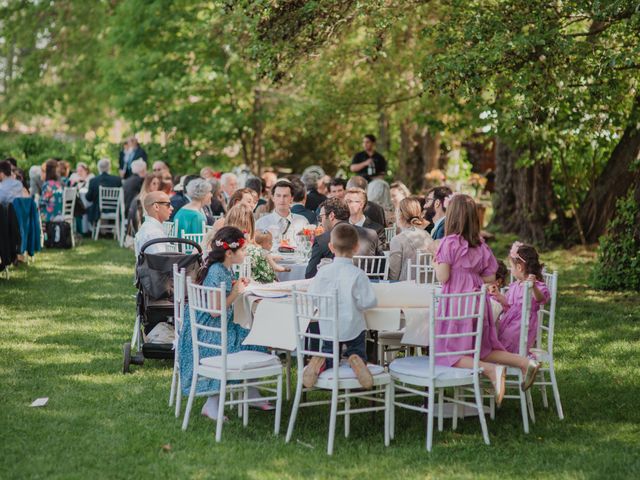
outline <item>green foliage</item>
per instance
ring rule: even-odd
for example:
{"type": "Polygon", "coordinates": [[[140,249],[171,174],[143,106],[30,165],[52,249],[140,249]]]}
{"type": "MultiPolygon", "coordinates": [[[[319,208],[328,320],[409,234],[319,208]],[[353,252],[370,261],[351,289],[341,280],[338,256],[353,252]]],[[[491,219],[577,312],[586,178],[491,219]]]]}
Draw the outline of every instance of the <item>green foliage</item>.
{"type": "Polygon", "coordinates": [[[608,225],[608,233],[600,239],[600,243],[598,251],[598,260],[593,270],[592,283],[596,288],[604,290],[631,290],[640,291],[640,206],[634,197],[634,193],[631,189],[626,196],[619,199],[616,205],[616,215],[608,225]]]}
{"type": "Polygon", "coordinates": [[[11,156],[17,159],[20,167],[26,170],[31,166],[41,164],[50,158],[60,158],[68,161],[73,165],[79,162],[84,162],[93,167],[101,156],[101,152],[114,146],[106,145],[96,140],[92,142],[84,140],[63,140],[44,135],[31,134],[26,135],[0,134],[0,158],[11,156]]]}

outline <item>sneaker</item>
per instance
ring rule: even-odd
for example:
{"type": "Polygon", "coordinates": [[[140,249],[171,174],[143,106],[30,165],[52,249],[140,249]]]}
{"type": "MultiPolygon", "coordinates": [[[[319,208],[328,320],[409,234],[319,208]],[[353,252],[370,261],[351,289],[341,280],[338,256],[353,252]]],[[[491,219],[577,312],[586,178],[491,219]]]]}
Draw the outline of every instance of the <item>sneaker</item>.
{"type": "Polygon", "coordinates": [[[312,357],[308,364],[305,368],[303,374],[303,383],[304,387],[308,388],[312,388],[316,383],[319,375],[323,369],[325,362],[325,358],[321,357],[312,357]]]}
{"type": "Polygon", "coordinates": [[[359,355],[353,354],[348,359],[349,364],[356,375],[358,381],[363,388],[368,390],[373,387],[373,377],[370,372],[367,366],[359,355]]]}

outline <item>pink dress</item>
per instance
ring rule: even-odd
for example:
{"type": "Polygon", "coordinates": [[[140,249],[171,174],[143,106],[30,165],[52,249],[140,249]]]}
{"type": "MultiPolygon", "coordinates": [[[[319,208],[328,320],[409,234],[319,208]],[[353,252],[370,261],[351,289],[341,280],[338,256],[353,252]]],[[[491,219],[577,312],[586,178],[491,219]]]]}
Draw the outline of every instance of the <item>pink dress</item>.
{"type": "MultiPolygon", "coordinates": [[[[483,284],[482,277],[494,275],[498,267],[497,262],[491,250],[483,241],[478,247],[469,248],[467,241],[461,235],[448,235],[442,240],[435,257],[437,262],[450,265],[450,276],[448,281],[443,284],[443,293],[447,294],[479,291],[483,284]]],[[[506,350],[499,341],[494,327],[489,296],[487,295],[483,325],[483,331],[480,358],[485,358],[492,350],[506,350]]],[[[436,351],[441,352],[452,351],[469,350],[474,347],[472,337],[436,339],[436,351]]],[[[436,325],[436,334],[448,334],[470,332],[474,329],[473,320],[439,321],[436,325]]],[[[437,357],[436,364],[446,366],[453,366],[463,356],[459,355],[437,357]]],[[[439,315],[448,314],[449,306],[446,302],[441,302],[439,306],[439,315]]]]}
{"type": "MultiPolygon", "coordinates": [[[[518,354],[519,350],[520,329],[522,308],[523,290],[523,284],[517,280],[509,286],[507,297],[509,308],[502,314],[498,330],[498,338],[507,351],[518,354]]],[[[544,297],[544,302],[538,302],[532,294],[527,347],[527,351],[534,346],[536,338],[538,326],[538,312],[542,305],[546,304],[550,299],[550,293],[545,283],[537,280],[535,284],[544,297]]]]}

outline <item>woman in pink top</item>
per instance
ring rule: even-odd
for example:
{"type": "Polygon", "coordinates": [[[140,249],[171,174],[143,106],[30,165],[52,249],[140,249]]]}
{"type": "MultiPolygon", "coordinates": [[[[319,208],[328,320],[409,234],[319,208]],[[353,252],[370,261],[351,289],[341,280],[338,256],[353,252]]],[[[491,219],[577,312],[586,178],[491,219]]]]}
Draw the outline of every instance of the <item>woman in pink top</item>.
{"type": "Polygon", "coordinates": [[[541,306],[547,303],[550,299],[550,293],[546,285],[543,281],[542,272],[543,267],[539,260],[538,253],[533,246],[523,244],[515,241],[511,249],[509,257],[512,275],[516,280],[509,287],[507,294],[508,309],[503,312],[498,331],[498,338],[507,351],[514,353],[519,353],[519,349],[523,288],[523,282],[528,281],[533,283],[527,346],[527,352],[533,347],[536,338],[538,325],[538,312],[541,306]]]}
{"type": "MultiPolygon", "coordinates": [[[[445,201],[447,212],[444,236],[435,255],[436,276],[443,285],[443,294],[466,293],[480,290],[483,284],[494,282],[497,262],[490,248],[485,244],[480,235],[480,226],[474,199],[466,195],[454,194],[445,201]]],[[[506,369],[503,365],[521,368],[526,378],[521,386],[524,391],[533,383],[540,364],[536,361],[507,352],[498,339],[494,326],[489,298],[487,297],[483,325],[483,332],[480,357],[484,375],[488,377],[494,385],[497,405],[500,404],[504,395],[506,369]]],[[[473,348],[473,339],[469,337],[436,339],[436,348],[438,352],[469,350],[473,348]]],[[[473,319],[466,321],[441,321],[436,324],[436,334],[453,334],[473,331],[473,319]]],[[[436,364],[452,367],[473,368],[473,360],[471,356],[452,355],[436,358],[436,364]]],[[[449,305],[444,301],[439,304],[439,316],[448,313],[449,305]]]]}

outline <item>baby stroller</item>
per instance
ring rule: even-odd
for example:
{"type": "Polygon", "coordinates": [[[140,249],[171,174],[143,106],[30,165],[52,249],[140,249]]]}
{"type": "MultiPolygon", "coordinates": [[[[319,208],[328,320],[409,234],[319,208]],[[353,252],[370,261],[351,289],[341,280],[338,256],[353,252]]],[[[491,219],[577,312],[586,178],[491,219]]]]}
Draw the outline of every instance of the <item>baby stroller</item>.
{"type": "Polygon", "coordinates": [[[138,289],[136,305],[137,314],[132,339],[123,345],[123,373],[129,373],[131,364],[143,365],[145,359],[174,359],[173,339],[175,339],[173,319],[174,312],[173,301],[173,265],[177,264],[180,269],[185,268],[187,275],[194,278],[202,263],[202,247],[194,241],[170,237],[151,240],[143,245],[137,259],[135,284],[138,289]],[[161,243],[169,243],[174,251],[178,244],[186,244],[193,247],[190,254],[168,251],[160,253],[145,253],[146,248],[161,243]]]}

